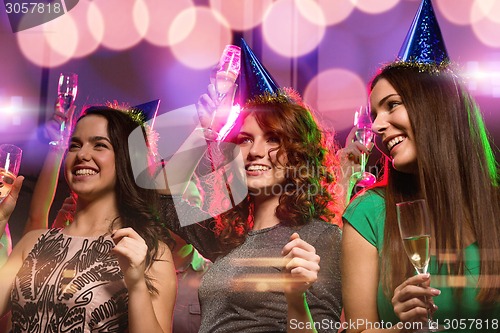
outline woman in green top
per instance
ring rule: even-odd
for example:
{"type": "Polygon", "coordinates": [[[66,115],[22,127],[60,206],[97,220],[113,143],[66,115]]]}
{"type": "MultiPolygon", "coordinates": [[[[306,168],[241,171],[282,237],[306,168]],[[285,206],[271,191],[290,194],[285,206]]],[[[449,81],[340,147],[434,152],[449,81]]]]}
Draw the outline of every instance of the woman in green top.
{"type": "Polygon", "coordinates": [[[447,68],[438,69],[432,65],[409,66],[396,62],[383,68],[371,84],[370,104],[374,120],[373,129],[378,135],[388,159],[385,177],[385,187],[369,191],[354,200],[344,214],[343,253],[343,296],[347,320],[363,320],[353,331],[381,327],[373,324],[383,320],[387,323],[425,321],[428,307],[445,328],[462,329],[466,331],[497,331],[500,325],[499,290],[500,226],[499,174],[479,110],[457,77],[447,68]],[[414,275],[414,270],[405,253],[399,234],[395,203],[424,197],[428,203],[433,231],[432,248],[437,250],[430,268],[431,275],[414,275]]]}
{"type": "Polygon", "coordinates": [[[423,0],[406,41],[411,42],[399,52],[398,60],[382,68],[370,84],[370,103],[374,130],[378,136],[380,149],[387,155],[384,182],[377,188],[370,190],[354,199],[344,214],[342,276],[344,308],[349,332],[372,331],[380,332],[392,325],[398,325],[390,331],[412,332],[421,323],[426,322],[428,310],[445,330],[468,332],[498,332],[500,327],[500,225],[499,221],[500,211],[499,172],[479,109],[459,78],[452,71],[443,41],[429,0],[423,0]],[[396,213],[396,203],[421,198],[427,200],[432,228],[430,274],[415,275],[415,271],[405,253],[399,232],[396,213]]]}

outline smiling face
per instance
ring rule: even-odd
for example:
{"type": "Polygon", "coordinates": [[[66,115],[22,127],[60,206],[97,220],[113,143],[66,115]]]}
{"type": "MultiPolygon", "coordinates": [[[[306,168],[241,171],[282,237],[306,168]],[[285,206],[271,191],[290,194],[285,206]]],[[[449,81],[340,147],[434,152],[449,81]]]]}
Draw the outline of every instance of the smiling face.
{"type": "Polygon", "coordinates": [[[259,125],[254,115],[250,114],[244,121],[236,140],[241,150],[244,160],[247,179],[247,184],[249,191],[255,195],[279,195],[282,188],[274,188],[284,183],[285,178],[285,171],[284,164],[286,159],[283,157],[278,159],[277,152],[280,145],[280,139],[275,133],[265,132],[259,125]]]}
{"type": "Polygon", "coordinates": [[[374,119],[372,128],[380,137],[383,143],[383,147],[380,147],[386,155],[390,157],[394,168],[400,172],[416,174],[418,170],[417,167],[417,152],[414,134],[410,122],[407,111],[401,97],[394,88],[387,80],[382,78],[377,82],[373,88],[370,96],[371,112],[374,119]]]}
{"type": "Polygon", "coordinates": [[[115,195],[116,174],[115,159],[115,153],[109,137],[107,128],[108,122],[104,117],[96,115],[88,115],[78,121],[74,132],[70,142],[68,152],[65,161],[65,173],[66,179],[71,190],[77,194],[79,198],[86,200],[91,200],[99,196],[115,195]]]}

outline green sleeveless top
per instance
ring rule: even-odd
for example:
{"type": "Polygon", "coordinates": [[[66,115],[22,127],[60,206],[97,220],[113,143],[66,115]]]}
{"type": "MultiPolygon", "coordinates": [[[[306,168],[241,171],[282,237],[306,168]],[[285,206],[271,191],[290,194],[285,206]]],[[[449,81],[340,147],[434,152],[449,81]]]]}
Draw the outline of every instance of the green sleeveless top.
{"type": "MultiPolygon", "coordinates": [[[[493,308],[484,309],[475,299],[477,292],[476,286],[480,269],[480,257],[477,243],[473,243],[465,249],[465,272],[464,280],[459,281],[465,283],[465,287],[460,295],[454,294],[454,286],[450,285],[445,266],[439,273],[435,256],[431,257],[428,271],[431,275],[431,286],[440,290],[441,294],[433,299],[438,308],[432,317],[448,331],[473,332],[500,332],[500,305],[496,304],[493,308]]],[[[355,198],[347,208],[343,215],[344,221],[348,223],[354,228],[371,244],[376,247],[380,257],[382,252],[385,220],[385,203],[382,190],[375,191],[371,190],[364,193],[355,198]]],[[[396,324],[399,320],[395,314],[390,300],[383,293],[381,284],[379,282],[377,301],[379,320],[388,323],[396,324]]]]}

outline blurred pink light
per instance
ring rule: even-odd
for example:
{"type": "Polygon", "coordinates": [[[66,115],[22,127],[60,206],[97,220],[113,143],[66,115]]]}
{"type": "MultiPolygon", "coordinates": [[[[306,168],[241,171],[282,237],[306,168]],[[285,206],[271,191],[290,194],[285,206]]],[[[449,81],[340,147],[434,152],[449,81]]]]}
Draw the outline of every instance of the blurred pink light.
{"type": "Polygon", "coordinates": [[[492,15],[484,16],[484,11],[486,7],[479,5],[479,2],[476,2],[473,7],[471,14],[473,18],[477,17],[481,17],[481,19],[473,21],[472,25],[472,29],[474,33],[477,37],[482,43],[491,47],[500,48],[500,35],[498,32],[500,29],[500,22],[491,19],[490,16],[492,15]]]}
{"type": "MultiPolygon", "coordinates": [[[[352,0],[338,0],[334,1],[330,0],[314,0],[321,9],[325,18],[326,25],[333,25],[341,22],[349,16],[355,7],[352,0]]],[[[306,5],[300,0],[296,0],[296,4],[298,8],[301,12],[306,5]]]]}
{"type": "Polygon", "coordinates": [[[263,35],[266,42],[273,51],[286,57],[296,57],[301,56],[310,52],[316,48],[324,37],[326,23],[321,8],[312,0],[300,0],[302,10],[299,10],[294,0],[278,0],[271,6],[264,19],[263,24],[263,35]]]}
{"type": "Polygon", "coordinates": [[[362,105],[367,105],[367,98],[366,85],[360,76],[355,73],[345,69],[339,68],[335,68],[322,71],[309,82],[304,93],[304,100],[332,123],[336,131],[338,131],[352,127],[354,113],[362,105]]]}
{"type": "Polygon", "coordinates": [[[468,84],[468,88],[476,95],[481,95],[490,96],[496,98],[500,98],[500,61],[491,61],[487,62],[469,61],[466,65],[465,73],[463,75],[466,79],[466,83],[468,84]]]}
{"type": "Polygon", "coordinates": [[[241,31],[251,29],[260,24],[265,14],[270,7],[273,1],[271,0],[210,0],[210,6],[212,10],[217,11],[226,18],[232,30],[241,31]]]}
{"type": "MultiPolygon", "coordinates": [[[[435,5],[435,9],[439,11],[446,19],[455,24],[462,25],[468,25],[473,22],[473,18],[471,14],[473,5],[477,1],[473,0],[461,0],[458,4],[456,0],[435,0],[434,5],[435,5]]],[[[476,20],[480,19],[482,17],[477,17],[476,20]]]]}
{"type": "Polygon", "coordinates": [[[477,6],[484,14],[486,16],[492,21],[500,24],[500,2],[497,0],[476,0],[475,6],[477,6]]]}
{"type": "Polygon", "coordinates": [[[104,31],[103,28],[103,18],[96,6],[94,2],[81,2],[65,15],[73,19],[78,30],[78,42],[73,57],[83,57],[92,53],[97,49],[102,39],[104,31]]]}
{"type": "MultiPolygon", "coordinates": [[[[61,65],[68,61],[71,57],[69,54],[62,54],[53,49],[51,43],[47,40],[45,30],[47,27],[45,25],[16,33],[17,42],[22,53],[26,59],[38,66],[43,67],[56,67],[61,65]]],[[[73,44],[73,51],[76,46],[73,44]]]]}
{"type": "MultiPolygon", "coordinates": [[[[138,6],[141,5],[136,3],[142,0],[130,0],[126,1],[120,0],[107,0],[103,1],[96,1],[94,2],[104,18],[104,34],[102,40],[102,45],[110,49],[117,50],[124,50],[132,47],[138,43],[142,38],[143,34],[137,30],[134,19],[135,14],[138,6]]],[[[143,20],[150,20],[143,16],[143,20]]]]}
{"type": "Polygon", "coordinates": [[[44,35],[51,48],[56,52],[68,58],[72,58],[77,48],[79,40],[79,33],[78,28],[73,18],[68,15],[64,15],[54,20],[48,22],[43,25],[44,29],[44,35]]]}
{"type": "Polygon", "coordinates": [[[148,8],[143,0],[137,0],[133,7],[133,22],[138,33],[143,39],[146,34],[150,25],[150,20],[148,8]]]}
{"type": "Polygon", "coordinates": [[[220,55],[227,44],[231,44],[232,37],[230,29],[227,22],[220,15],[206,7],[195,7],[183,11],[173,21],[169,31],[169,39],[171,43],[171,50],[178,61],[189,67],[199,69],[208,68],[215,65],[219,59],[220,55]]]}
{"type": "Polygon", "coordinates": [[[159,46],[170,46],[171,42],[168,36],[169,30],[172,23],[179,13],[189,8],[192,8],[194,5],[192,0],[143,0],[146,6],[149,18],[149,22],[146,33],[144,37],[149,43],[159,46]]]}
{"type": "Polygon", "coordinates": [[[351,0],[360,11],[371,14],[377,14],[385,12],[391,9],[397,5],[401,0],[351,0]]]}

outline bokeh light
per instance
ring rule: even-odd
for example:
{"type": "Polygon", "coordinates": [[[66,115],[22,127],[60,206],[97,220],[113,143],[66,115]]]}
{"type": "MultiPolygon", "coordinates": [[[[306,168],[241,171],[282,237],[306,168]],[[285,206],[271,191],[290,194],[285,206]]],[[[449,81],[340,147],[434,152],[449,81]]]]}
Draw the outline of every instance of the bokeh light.
{"type": "Polygon", "coordinates": [[[64,15],[54,20],[50,21],[43,25],[44,31],[44,36],[52,49],[56,52],[66,57],[71,58],[74,54],[77,48],[79,41],[79,33],[78,28],[73,18],[68,15],[64,15]]]}
{"type": "MultiPolygon", "coordinates": [[[[140,4],[136,3],[143,0],[130,0],[126,1],[120,0],[108,0],[104,1],[96,1],[94,2],[104,18],[104,33],[101,45],[113,50],[123,50],[131,48],[139,42],[143,36],[136,27],[134,19],[135,12],[140,4]]],[[[150,20],[143,16],[143,20],[150,20]]]]}
{"type": "Polygon", "coordinates": [[[144,0],[136,0],[133,9],[133,21],[136,29],[141,37],[142,38],[145,36],[149,28],[150,24],[149,11],[147,6],[144,0]]]}
{"type": "Polygon", "coordinates": [[[309,104],[333,125],[336,131],[347,129],[353,126],[353,120],[354,112],[362,105],[367,105],[367,98],[366,85],[361,77],[354,72],[341,68],[333,68],[321,72],[309,82],[304,92],[304,99],[309,104]]]}
{"type": "Polygon", "coordinates": [[[75,25],[78,30],[78,36],[76,48],[73,54],[73,57],[83,57],[92,53],[98,48],[103,35],[103,18],[93,2],[82,2],[77,6],[76,6],[63,17],[71,17],[73,20],[75,25]],[[87,27],[95,27],[92,30],[87,27]]]}
{"type": "Polygon", "coordinates": [[[486,16],[492,21],[500,24],[500,1],[496,0],[476,0],[475,7],[479,8],[485,16],[486,16]]]}
{"type": "MultiPolygon", "coordinates": [[[[459,6],[456,5],[456,0],[436,0],[434,6],[435,4],[435,9],[439,11],[447,20],[455,24],[460,25],[468,25],[472,23],[473,19],[471,14],[472,10],[475,0],[461,0],[459,6]]],[[[479,17],[475,20],[483,18],[479,17]]]]}
{"type": "Polygon", "coordinates": [[[391,9],[397,5],[401,0],[351,0],[360,11],[371,14],[377,14],[385,12],[391,9]]]}
{"type": "Polygon", "coordinates": [[[500,48],[500,35],[498,32],[500,29],[500,22],[491,19],[491,15],[485,16],[484,12],[486,9],[485,4],[481,5],[477,1],[472,8],[471,14],[473,18],[482,17],[482,18],[478,20],[474,20],[472,24],[472,29],[474,33],[481,42],[488,46],[493,47],[500,48]]]}
{"type": "MultiPolygon", "coordinates": [[[[316,4],[320,7],[322,11],[327,25],[333,25],[341,22],[349,16],[355,7],[352,0],[338,0],[334,1],[330,0],[315,0],[316,4]]],[[[305,7],[301,0],[296,0],[297,7],[300,11],[305,7]]]]}
{"type": "Polygon", "coordinates": [[[169,39],[172,44],[171,51],[178,60],[186,66],[199,69],[211,67],[217,62],[226,44],[231,44],[232,38],[231,31],[227,23],[222,16],[206,7],[195,7],[183,11],[175,18],[169,30],[169,39]]]}
{"type": "Polygon", "coordinates": [[[278,0],[271,6],[264,19],[262,24],[264,38],[269,47],[279,54],[288,57],[297,57],[308,53],[317,48],[325,33],[325,29],[326,23],[321,8],[312,0],[301,0],[301,10],[299,10],[294,0],[278,0]]]}
{"type": "Polygon", "coordinates": [[[191,0],[143,0],[147,8],[149,19],[149,24],[144,39],[152,44],[159,46],[169,46],[171,42],[168,36],[169,29],[172,23],[179,13],[194,6],[193,1],[191,0]]]}
{"type": "Polygon", "coordinates": [[[209,4],[212,10],[217,11],[223,16],[224,16],[233,30],[240,31],[251,29],[260,24],[266,12],[270,7],[273,1],[271,0],[210,0],[209,4]]]}
{"type": "MultiPolygon", "coordinates": [[[[67,52],[61,53],[52,48],[52,43],[48,41],[46,31],[52,26],[49,21],[45,25],[23,31],[17,32],[16,35],[17,41],[20,49],[25,58],[31,62],[41,67],[56,67],[65,63],[71,58],[72,53],[76,48],[76,42],[69,43],[67,52]]],[[[52,41],[53,40],[58,37],[51,36],[52,41]]],[[[52,31],[52,34],[58,34],[58,32],[52,31]]],[[[63,18],[65,16],[61,16],[59,19],[63,18]]]]}

